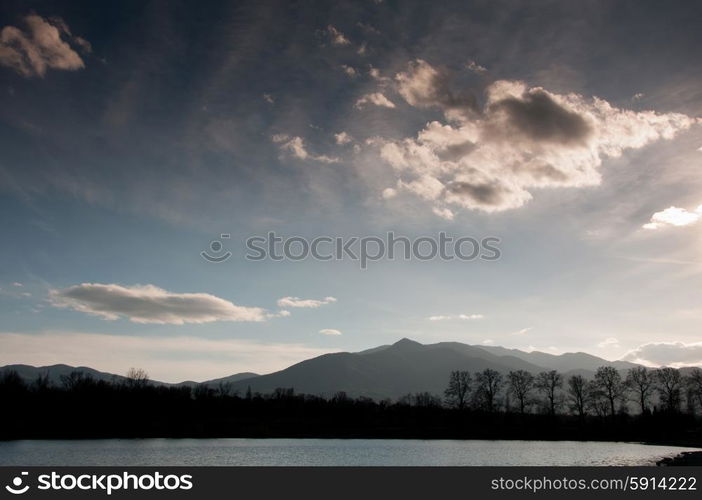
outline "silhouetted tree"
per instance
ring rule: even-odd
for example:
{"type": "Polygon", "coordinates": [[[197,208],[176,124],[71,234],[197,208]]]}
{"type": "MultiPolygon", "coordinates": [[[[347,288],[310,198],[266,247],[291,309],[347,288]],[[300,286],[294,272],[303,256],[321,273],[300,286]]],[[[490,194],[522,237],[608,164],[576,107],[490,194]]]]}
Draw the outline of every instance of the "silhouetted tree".
{"type": "Polygon", "coordinates": [[[437,408],[441,407],[441,400],[439,397],[428,392],[422,392],[416,393],[413,397],[413,401],[414,405],[418,407],[429,408],[437,408]]]}
{"type": "Polygon", "coordinates": [[[677,412],[680,406],[682,379],[680,372],[676,369],[667,367],[656,370],[656,379],[658,383],[658,389],[661,400],[667,411],[672,412],[677,412]]]}
{"type": "Polygon", "coordinates": [[[467,371],[452,371],[449,378],[449,384],[447,388],[444,392],[445,400],[448,406],[462,410],[466,407],[472,383],[472,379],[470,373],[467,371]]]}
{"type": "Polygon", "coordinates": [[[686,379],[686,383],[690,390],[697,405],[699,405],[702,409],[702,369],[696,367],[691,369],[690,373],[686,379]]]}
{"type": "Polygon", "coordinates": [[[149,382],[149,378],[148,374],[145,370],[138,368],[131,367],[128,371],[126,375],[127,380],[126,382],[129,387],[133,389],[141,389],[147,386],[149,382]]]}
{"type": "Polygon", "coordinates": [[[654,390],[654,377],[649,369],[642,366],[638,366],[628,370],[625,383],[627,388],[634,392],[635,398],[640,407],[641,414],[646,414],[648,407],[648,402],[654,390]]]}
{"type": "Polygon", "coordinates": [[[503,378],[501,374],[495,370],[487,368],[481,372],[476,373],[476,380],[477,384],[476,395],[480,405],[489,412],[495,411],[497,397],[503,385],[503,378]]]}
{"type": "Polygon", "coordinates": [[[572,411],[578,414],[581,419],[585,417],[587,405],[587,382],[582,375],[574,375],[568,378],[568,385],[567,392],[570,405],[572,411]]]}
{"type": "Polygon", "coordinates": [[[586,407],[590,409],[596,415],[600,417],[604,417],[608,415],[609,411],[609,403],[604,391],[601,389],[600,384],[593,380],[586,383],[586,407]]]}
{"type": "Polygon", "coordinates": [[[563,379],[562,375],[555,370],[551,370],[549,371],[541,372],[537,375],[535,384],[538,390],[545,394],[549,404],[549,412],[551,415],[555,415],[558,404],[558,396],[557,391],[562,387],[563,379]]]}
{"type": "Polygon", "coordinates": [[[525,370],[517,370],[508,372],[509,392],[517,399],[521,414],[524,414],[529,402],[529,396],[534,387],[534,376],[529,372],[525,370]]]}
{"type": "Polygon", "coordinates": [[[609,405],[609,412],[612,417],[616,414],[616,402],[622,399],[625,393],[625,387],[620,374],[614,367],[608,366],[602,366],[597,369],[594,380],[597,387],[606,398],[609,405]]]}

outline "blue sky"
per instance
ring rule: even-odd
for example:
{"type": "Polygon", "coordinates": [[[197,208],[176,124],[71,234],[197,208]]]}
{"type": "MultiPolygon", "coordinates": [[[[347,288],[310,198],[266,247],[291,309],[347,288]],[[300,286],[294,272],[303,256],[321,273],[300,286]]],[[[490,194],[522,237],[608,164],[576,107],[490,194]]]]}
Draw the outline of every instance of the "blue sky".
{"type": "Polygon", "coordinates": [[[702,7],[690,1],[663,6],[654,2],[591,2],[581,5],[552,2],[365,2],[209,2],[204,5],[181,2],[3,2],[0,11],[0,254],[0,364],[78,364],[121,373],[138,365],[160,380],[206,379],[243,371],[268,372],[324,352],[363,349],[409,337],[422,342],[450,340],[556,352],[582,350],[610,359],[624,357],[650,364],[702,364],[700,325],[702,162],[702,68],[698,61],[702,7]],[[410,237],[448,235],[500,238],[501,259],[494,262],[380,260],[362,271],[355,261],[252,262],[244,258],[246,238],[273,231],[282,236],[383,236],[389,231],[410,237]],[[233,256],[219,265],[204,261],[199,254],[224,232],[232,235],[224,243],[233,256]]]}

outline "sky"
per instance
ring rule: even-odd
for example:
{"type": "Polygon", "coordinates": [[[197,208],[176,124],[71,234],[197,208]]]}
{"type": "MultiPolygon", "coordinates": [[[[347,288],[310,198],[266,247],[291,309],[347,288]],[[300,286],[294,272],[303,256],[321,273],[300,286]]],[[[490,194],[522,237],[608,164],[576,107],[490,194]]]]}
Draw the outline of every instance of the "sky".
{"type": "Polygon", "coordinates": [[[608,359],[626,359],[654,366],[702,365],[700,286],[702,282],[702,67],[700,61],[702,5],[696,2],[416,1],[296,2],[44,2],[7,0],[0,8],[0,364],[72,364],[123,374],[134,365],[162,381],[205,380],[245,371],[267,373],[322,353],[360,350],[409,338],[424,343],[455,341],[557,353],[583,351],[608,359]],[[449,237],[497,238],[499,259],[379,258],[362,266],[355,259],[248,259],[250,237],[319,238],[385,237],[389,232],[411,239],[449,237]]]}

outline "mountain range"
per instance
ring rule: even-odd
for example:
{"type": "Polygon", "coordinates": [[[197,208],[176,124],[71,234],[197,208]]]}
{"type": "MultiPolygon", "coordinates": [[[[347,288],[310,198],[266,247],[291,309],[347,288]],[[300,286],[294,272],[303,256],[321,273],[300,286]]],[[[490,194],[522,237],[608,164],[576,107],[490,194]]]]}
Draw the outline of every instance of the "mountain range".
{"type": "MultiPolygon", "coordinates": [[[[385,345],[355,353],[345,352],[327,354],[306,360],[279,371],[264,375],[246,372],[201,383],[215,388],[225,383],[231,390],[243,394],[247,391],[269,393],[278,388],[294,388],[296,392],[326,396],[342,391],[353,397],[364,396],[376,399],[397,398],[409,393],[427,392],[439,395],[444,392],[451,370],[483,371],[487,367],[502,372],[521,369],[534,373],[546,370],[557,370],[567,377],[578,373],[590,378],[599,366],[611,366],[623,371],[639,365],[623,361],[609,361],[583,352],[555,355],[537,351],[529,352],[495,346],[471,345],[455,342],[443,342],[425,345],[409,339],[403,339],[391,345],[385,345]]],[[[0,373],[14,369],[25,381],[33,381],[40,375],[48,375],[50,383],[60,384],[61,377],[75,371],[86,373],[99,380],[125,380],[123,376],[98,371],[91,368],[62,365],[35,367],[24,365],[9,365],[0,368],[0,373]]],[[[195,387],[198,382],[188,381],[173,385],[153,380],[154,384],[195,387]]]]}

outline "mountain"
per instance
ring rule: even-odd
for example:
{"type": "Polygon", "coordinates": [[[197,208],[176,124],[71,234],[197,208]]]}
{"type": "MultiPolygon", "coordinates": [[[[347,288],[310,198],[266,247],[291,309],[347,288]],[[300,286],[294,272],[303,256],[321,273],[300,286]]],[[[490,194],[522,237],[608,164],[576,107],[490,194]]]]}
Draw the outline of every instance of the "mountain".
{"type": "Polygon", "coordinates": [[[124,381],[126,377],[96,370],[88,367],[75,367],[63,364],[38,367],[20,364],[8,365],[0,367],[0,373],[11,371],[15,371],[24,381],[29,383],[33,382],[40,377],[48,377],[48,381],[50,385],[61,385],[61,376],[67,376],[73,372],[78,372],[91,377],[96,380],[111,382],[112,381],[124,381]]]}
{"type": "Polygon", "coordinates": [[[491,353],[501,356],[513,356],[545,368],[566,372],[573,370],[596,371],[598,367],[605,365],[612,366],[620,370],[626,370],[633,367],[638,366],[634,363],[623,361],[615,361],[611,362],[589,354],[581,352],[556,355],[537,351],[528,352],[496,346],[481,346],[481,348],[491,353]]]}
{"type": "MultiPolygon", "coordinates": [[[[33,383],[39,376],[43,377],[48,376],[48,381],[50,385],[62,385],[61,376],[67,376],[73,372],[78,372],[91,377],[96,380],[111,382],[121,382],[127,379],[125,376],[100,371],[87,367],[77,367],[61,364],[38,367],[20,364],[0,366],[0,375],[5,372],[14,371],[27,383],[33,383]]],[[[225,377],[206,381],[202,383],[209,386],[216,387],[223,383],[231,383],[259,376],[258,374],[248,372],[244,372],[225,377]]],[[[174,386],[183,386],[194,387],[201,384],[193,381],[186,381],[175,384],[171,384],[153,380],[150,382],[155,385],[174,386]]]]}
{"type": "Polygon", "coordinates": [[[444,342],[426,345],[407,339],[403,339],[394,344],[354,353],[343,352],[324,355],[298,363],[283,370],[232,384],[232,389],[243,393],[250,387],[253,392],[268,393],[278,388],[294,388],[296,392],[329,396],[341,390],[352,396],[365,396],[378,399],[399,397],[408,393],[427,392],[442,395],[452,370],[466,370],[474,372],[489,368],[505,373],[511,370],[523,369],[535,373],[559,366],[563,366],[563,371],[579,369],[588,372],[599,366],[612,364],[606,360],[587,355],[583,357],[578,354],[567,356],[560,363],[557,356],[541,353],[547,357],[542,358],[537,355],[529,357],[530,353],[508,350],[492,352],[482,346],[475,346],[454,342],[444,342]],[[576,362],[581,359],[586,363],[581,368],[576,362]],[[549,362],[545,365],[535,363],[542,359],[549,362]]]}
{"type": "MultiPolygon", "coordinates": [[[[577,373],[590,377],[599,366],[607,365],[624,370],[638,365],[622,361],[611,362],[586,353],[568,353],[557,355],[540,352],[527,352],[495,346],[477,346],[454,342],[443,342],[425,345],[408,339],[402,339],[394,344],[381,346],[354,353],[342,352],[324,355],[300,362],[282,370],[264,375],[246,372],[201,383],[211,387],[227,384],[232,390],[244,395],[249,388],[254,392],[269,393],[278,388],[294,388],[296,392],[329,397],[342,390],[352,397],[364,396],[378,399],[397,398],[409,393],[426,392],[441,395],[446,387],[450,372],[454,370],[480,371],[489,368],[505,373],[511,370],[525,370],[534,373],[555,368],[566,376],[577,373]]],[[[58,365],[37,368],[25,365],[11,365],[0,368],[0,372],[15,369],[28,383],[47,373],[51,383],[61,384],[61,376],[77,370],[90,375],[97,380],[124,380],[124,377],[87,368],[58,365]]],[[[196,387],[199,383],[190,381],[174,384],[152,381],[156,384],[196,387]]]]}

